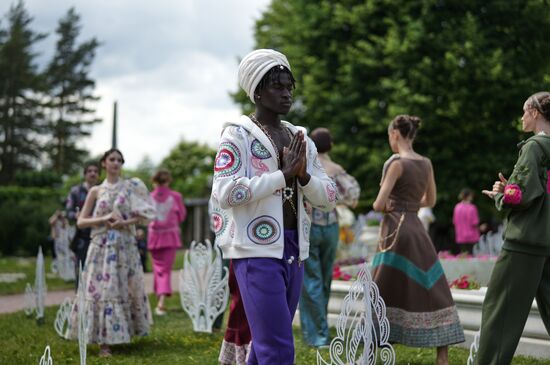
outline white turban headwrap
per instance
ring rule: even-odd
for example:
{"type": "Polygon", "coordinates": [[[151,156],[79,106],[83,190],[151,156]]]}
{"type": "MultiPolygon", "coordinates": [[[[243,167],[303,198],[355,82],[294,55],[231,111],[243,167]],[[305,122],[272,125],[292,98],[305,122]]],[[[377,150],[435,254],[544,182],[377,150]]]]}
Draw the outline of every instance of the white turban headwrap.
{"type": "Polygon", "coordinates": [[[240,63],[238,73],[238,80],[241,87],[247,94],[252,102],[255,103],[254,96],[254,92],[264,75],[272,68],[276,66],[284,66],[290,70],[290,66],[286,56],[281,53],[271,49],[258,49],[245,56],[240,63]]]}

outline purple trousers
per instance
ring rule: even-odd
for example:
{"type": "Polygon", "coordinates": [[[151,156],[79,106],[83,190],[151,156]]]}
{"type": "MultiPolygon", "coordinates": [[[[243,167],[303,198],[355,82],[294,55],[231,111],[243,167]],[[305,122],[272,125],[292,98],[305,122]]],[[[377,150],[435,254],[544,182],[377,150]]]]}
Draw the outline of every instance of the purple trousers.
{"type": "Polygon", "coordinates": [[[233,259],[233,265],[252,336],[252,344],[247,365],[294,365],[294,344],[292,328],[292,322],[299,300],[303,281],[304,265],[298,261],[299,254],[298,235],[297,230],[284,230],[284,248],[283,259],[265,258],[255,258],[233,259]]]}

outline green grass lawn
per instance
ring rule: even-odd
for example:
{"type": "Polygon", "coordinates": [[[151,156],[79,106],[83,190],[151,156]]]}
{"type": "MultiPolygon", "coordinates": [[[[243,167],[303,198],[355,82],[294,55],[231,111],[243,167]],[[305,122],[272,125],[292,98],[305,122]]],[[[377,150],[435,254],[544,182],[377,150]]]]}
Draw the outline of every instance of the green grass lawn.
{"type": "MultiPolygon", "coordinates": [[[[218,351],[223,336],[222,332],[212,334],[194,333],[190,321],[179,305],[179,296],[173,296],[167,303],[169,314],[164,317],[156,317],[150,336],[135,339],[131,344],[114,346],[112,358],[106,359],[97,357],[98,351],[97,345],[89,345],[87,364],[98,365],[168,365],[180,364],[191,365],[217,364],[218,351]]],[[[18,313],[0,316],[0,344],[0,365],[24,365],[37,364],[47,344],[51,347],[53,361],[55,365],[74,365],[79,363],[78,342],[62,340],[54,331],[53,324],[57,308],[49,307],[46,311],[45,325],[38,326],[33,319],[26,318],[22,311],[18,313]]],[[[401,346],[395,346],[397,358],[396,364],[425,365],[434,365],[435,351],[430,349],[414,349],[401,346]]],[[[295,339],[297,356],[296,365],[316,364],[316,350],[309,347],[302,342],[300,331],[295,329],[295,339]]],[[[465,349],[453,347],[450,350],[450,364],[465,364],[469,353],[465,349]]],[[[548,364],[548,361],[518,357],[512,364],[525,365],[537,365],[548,364]]],[[[322,354],[327,361],[328,351],[324,350],[322,354]]],[[[155,299],[151,297],[152,308],[156,304],[155,299]]]]}
{"type": "MultiPolygon", "coordinates": [[[[25,277],[13,282],[0,282],[0,295],[20,294],[24,293],[27,282],[34,286],[35,276],[36,257],[8,257],[2,256],[0,259],[0,275],[4,273],[20,273],[25,275],[25,277]]],[[[46,256],[45,261],[46,283],[48,291],[74,289],[74,283],[73,281],[66,282],[61,279],[50,271],[52,259],[50,256],[46,256]]],[[[185,250],[177,250],[174,269],[181,269],[183,266],[183,258],[185,250]]],[[[149,252],[146,264],[147,272],[152,272],[152,260],[149,252]]]]}
{"type": "MultiPolygon", "coordinates": [[[[34,286],[35,278],[36,257],[4,257],[0,257],[0,274],[9,273],[21,273],[26,276],[14,282],[0,282],[0,295],[19,294],[24,293],[27,282],[34,286]]],[[[51,266],[52,258],[47,255],[44,259],[45,263],[46,283],[48,291],[74,289],[74,282],[71,281],[67,282],[61,279],[56,275],[51,273],[51,266]]]]}

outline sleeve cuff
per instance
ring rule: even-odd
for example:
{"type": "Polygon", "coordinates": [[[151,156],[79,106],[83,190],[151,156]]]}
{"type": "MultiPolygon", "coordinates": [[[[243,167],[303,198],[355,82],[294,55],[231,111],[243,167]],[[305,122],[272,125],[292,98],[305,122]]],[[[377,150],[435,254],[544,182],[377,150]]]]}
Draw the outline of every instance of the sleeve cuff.
{"type": "Polygon", "coordinates": [[[494,198],[495,206],[498,211],[501,211],[503,207],[503,198],[504,194],[502,193],[498,193],[494,198]]]}
{"type": "Polygon", "coordinates": [[[279,189],[283,189],[286,185],[286,180],[285,180],[283,172],[280,170],[278,170],[273,173],[272,190],[275,191],[279,189]]]}

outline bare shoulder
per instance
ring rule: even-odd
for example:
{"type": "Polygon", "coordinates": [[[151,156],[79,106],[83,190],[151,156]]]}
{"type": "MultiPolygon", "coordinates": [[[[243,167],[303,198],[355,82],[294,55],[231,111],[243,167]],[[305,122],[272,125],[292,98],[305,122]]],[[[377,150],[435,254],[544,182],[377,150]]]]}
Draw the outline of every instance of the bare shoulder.
{"type": "Polygon", "coordinates": [[[91,187],[88,193],[88,195],[95,196],[96,196],[100,188],[100,186],[98,185],[94,185],[96,186],[91,187]]]}

